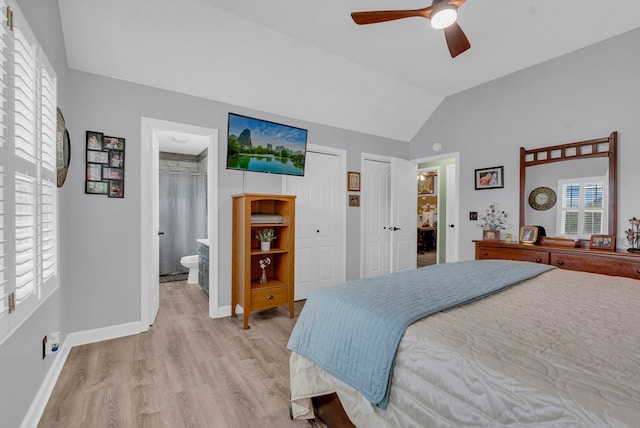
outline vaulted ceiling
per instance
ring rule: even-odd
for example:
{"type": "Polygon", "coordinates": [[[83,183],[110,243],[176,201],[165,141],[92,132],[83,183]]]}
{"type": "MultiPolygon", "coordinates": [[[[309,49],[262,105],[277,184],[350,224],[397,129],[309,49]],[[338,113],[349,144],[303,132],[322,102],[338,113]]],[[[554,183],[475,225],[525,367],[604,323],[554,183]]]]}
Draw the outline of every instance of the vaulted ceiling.
{"type": "Polygon", "coordinates": [[[96,0],[59,0],[68,61],[71,68],[308,121],[409,142],[445,97],[636,28],[640,27],[640,2],[633,0],[610,2],[591,0],[469,0],[460,8],[458,21],[471,43],[471,49],[454,59],[449,56],[442,30],[433,30],[426,19],[410,18],[391,22],[361,26],[354,24],[349,14],[354,11],[421,8],[430,5],[429,1],[351,0],[326,0],[313,2],[296,0],[96,0]]]}

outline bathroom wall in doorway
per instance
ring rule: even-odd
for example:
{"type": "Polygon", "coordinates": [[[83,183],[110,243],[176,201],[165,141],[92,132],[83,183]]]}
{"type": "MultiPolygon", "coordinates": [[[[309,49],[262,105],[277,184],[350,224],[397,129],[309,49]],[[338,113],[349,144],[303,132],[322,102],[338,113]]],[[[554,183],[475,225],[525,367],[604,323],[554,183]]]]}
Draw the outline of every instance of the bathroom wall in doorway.
{"type": "Polygon", "coordinates": [[[183,256],[198,254],[198,244],[196,240],[207,236],[207,184],[206,175],[207,155],[206,150],[198,155],[190,155],[160,152],[159,161],[159,229],[161,234],[159,241],[159,275],[164,276],[185,273],[185,278],[187,269],[181,265],[180,260],[183,256]]]}

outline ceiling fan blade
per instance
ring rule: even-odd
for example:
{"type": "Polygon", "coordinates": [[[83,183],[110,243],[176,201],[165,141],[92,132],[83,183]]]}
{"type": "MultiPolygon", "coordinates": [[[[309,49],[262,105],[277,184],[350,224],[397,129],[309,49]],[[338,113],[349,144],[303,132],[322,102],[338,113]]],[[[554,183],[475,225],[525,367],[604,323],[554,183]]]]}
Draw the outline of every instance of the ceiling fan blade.
{"type": "Polygon", "coordinates": [[[466,36],[459,25],[456,23],[454,23],[448,27],[444,29],[446,41],[452,58],[454,58],[460,54],[464,52],[470,48],[470,44],[466,36]]]}
{"type": "Polygon", "coordinates": [[[419,17],[430,18],[432,10],[432,6],[421,9],[409,10],[370,11],[360,12],[355,12],[351,13],[352,18],[356,24],[362,25],[367,24],[377,23],[412,17],[419,17]]]}

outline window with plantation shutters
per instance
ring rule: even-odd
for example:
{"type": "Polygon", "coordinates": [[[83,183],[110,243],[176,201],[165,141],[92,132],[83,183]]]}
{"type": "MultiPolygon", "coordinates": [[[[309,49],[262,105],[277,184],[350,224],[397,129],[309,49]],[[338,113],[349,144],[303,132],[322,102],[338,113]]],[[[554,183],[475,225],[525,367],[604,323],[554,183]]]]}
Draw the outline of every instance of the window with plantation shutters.
{"type": "Polygon", "coordinates": [[[56,165],[56,77],[53,68],[48,61],[14,1],[0,0],[5,18],[0,26],[0,73],[2,78],[0,85],[0,176],[0,343],[50,295],[57,286],[57,208],[56,165]]]}
{"type": "Polygon", "coordinates": [[[607,177],[582,178],[559,180],[558,185],[558,193],[561,197],[558,212],[558,227],[557,234],[561,236],[587,239],[590,235],[606,233],[605,228],[607,221],[607,203],[605,199],[607,177]]]}

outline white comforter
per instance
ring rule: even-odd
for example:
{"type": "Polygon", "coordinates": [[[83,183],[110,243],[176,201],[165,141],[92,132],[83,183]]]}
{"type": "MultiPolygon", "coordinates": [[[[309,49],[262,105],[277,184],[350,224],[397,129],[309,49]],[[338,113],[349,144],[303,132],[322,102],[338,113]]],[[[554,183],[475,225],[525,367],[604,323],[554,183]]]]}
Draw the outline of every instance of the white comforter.
{"type": "Polygon", "coordinates": [[[640,426],[640,282],[636,280],[555,269],[491,297],[456,309],[434,315],[415,323],[406,330],[397,352],[388,409],[382,410],[370,404],[354,389],[332,377],[304,358],[293,353],[290,361],[292,404],[294,418],[312,418],[310,397],[336,392],[352,421],[359,427],[491,426],[504,425],[540,427],[557,426],[640,426]]]}

